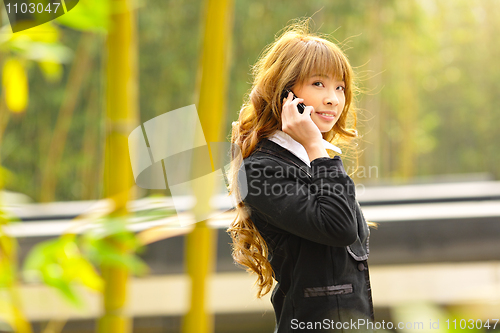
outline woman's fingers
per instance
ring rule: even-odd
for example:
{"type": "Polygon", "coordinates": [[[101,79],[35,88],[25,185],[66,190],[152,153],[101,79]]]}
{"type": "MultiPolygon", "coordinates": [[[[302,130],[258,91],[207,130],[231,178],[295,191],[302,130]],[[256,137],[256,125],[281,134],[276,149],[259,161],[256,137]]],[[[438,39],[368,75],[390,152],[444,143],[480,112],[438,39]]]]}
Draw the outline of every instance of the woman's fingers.
{"type": "MultiPolygon", "coordinates": [[[[289,93],[288,97],[284,100],[282,112],[282,124],[283,128],[288,129],[291,127],[300,126],[300,123],[304,121],[303,116],[305,115],[299,113],[297,105],[305,100],[298,98],[293,99],[293,94],[289,93]]],[[[310,113],[312,111],[309,111],[309,115],[310,113]]]]}
{"type": "Polygon", "coordinates": [[[315,109],[311,106],[306,106],[304,110],[303,115],[308,115],[310,117],[311,114],[314,110],[315,109]]]}
{"type": "Polygon", "coordinates": [[[300,98],[297,98],[292,100],[288,99],[287,100],[285,103],[283,112],[288,112],[294,119],[295,117],[296,116],[300,116],[302,115],[298,112],[298,108],[297,106],[298,104],[303,102],[304,100],[300,98]]]}
{"type": "Polygon", "coordinates": [[[287,113],[288,105],[289,101],[288,98],[285,98],[283,102],[282,111],[282,120],[283,126],[287,121],[287,113]]]}
{"type": "Polygon", "coordinates": [[[282,114],[282,130],[293,138],[298,142],[302,144],[315,139],[321,139],[321,133],[312,120],[310,115],[315,109],[311,106],[306,106],[304,111],[302,114],[298,112],[298,104],[303,102],[304,100],[300,98],[293,99],[293,95],[290,93],[286,99],[284,99],[282,114]]]}
{"type": "Polygon", "coordinates": [[[293,107],[292,103],[296,100],[293,99],[293,93],[289,92],[288,96],[287,97],[284,101],[282,112],[282,120],[283,124],[289,124],[287,123],[293,120],[294,119],[289,117],[294,115],[290,113],[293,109],[293,107]]]}
{"type": "Polygon", "coordinates": [[[303,103],[304,99],[300,98],[294,98],[293,93],[289,93],[287,97],[283,99],[282,120],[282,124],[283,128],[294,130],[304,126],[309,127],[313,124],[311,120],[310,116],[314,109],[312,106],[306,106],[304,111],[301,115],[298,110],[298,104],[303,103]]]}

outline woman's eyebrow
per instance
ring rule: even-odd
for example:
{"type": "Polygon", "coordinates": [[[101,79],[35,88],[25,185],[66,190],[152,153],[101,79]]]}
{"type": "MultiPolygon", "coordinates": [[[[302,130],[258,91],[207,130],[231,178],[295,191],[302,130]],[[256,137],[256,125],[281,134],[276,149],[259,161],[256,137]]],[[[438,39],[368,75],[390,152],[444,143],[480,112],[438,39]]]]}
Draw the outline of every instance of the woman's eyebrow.
{"type": "Polygon", "coordinates": [[[324,77],[328,79],[330,79],[330,76],[325,74],[315,74],[311,76],[311,78],[316,77],[324,77]]]}
{"type": "MultiPolygon", "coordinates": [[[[326,74],[315,74],[311,76],[311,78],[318,77],[323,77],[329,79],[330,79],[330,76],[326,74]]],[[[334,80],[340,82],[344,82],[344,80],[342,78],[338,77],[334,80]]]]}

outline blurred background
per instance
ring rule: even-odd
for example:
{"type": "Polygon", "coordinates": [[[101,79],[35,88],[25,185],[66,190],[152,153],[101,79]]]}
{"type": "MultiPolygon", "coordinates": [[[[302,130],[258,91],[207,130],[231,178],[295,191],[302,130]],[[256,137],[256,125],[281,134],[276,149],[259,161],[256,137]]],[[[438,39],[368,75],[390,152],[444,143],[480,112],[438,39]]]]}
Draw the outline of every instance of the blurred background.
{"type": "MultiPolygon", "coordinates": [[[[359,88],[357,155],[349,150],[344,163],[358,186],[358,198],[367,220],[380,223],[370,237],[372,285],[376,319],[380,322],[406,323],[404,328],[384,327],[392,332],[472,330],[477,332],[500,331],[500,242],[500,153],[500,42],[500,2],[495,0],[251,1],[145,0],[133,2],[102,0],[82,0],[70,11],[52,22],[12,34],[5,6],[1,7],[0,63],[2,82],[0,113],[1,202],[2,207],[0,303],[0,332],[272,332],[275,319],[269,299],[255,300],[254,278],[233,263],[226,229],[234,215],[229,211],[207,224],[212,231],[208,245],[187,240],[190,228],[181,228],[172,209],[169,190],[133,189],[133,193],[119,200],[109,186],[109,134],[117,128],[126,136],[137,126],[168,111],[196,103],[201,120],[214,118],[220,141],[230,141],[230,128],[251,86],[250,68],[279,31],[295,19],[313,16],[312,30],[327,34],[344,49],[357,74],[359,88]],[[103,206],[108,197],[143,225],[122,232],[130,246],[120,254],[125,274],[135,274],[123,284],[124,302],[119,306],[128,325],[107,330],[95,322],[106,314],[107,277],[105,267],[113,253],[95,239],[99,239],[78,230],[63,238],[75,218],[82,219],[96,205],[112,213],[103,219],[109,225],[115,217],[126,214],[103,206]],[[208,318],[203,329],[185,323],[197,316],[193,303],[195,268],[189,268],[188,252],[208,253],[205,271],[201,316],[208,318]],[[220,45],[222,83],[202,65],[211,46],[220,45]],[[112,118],[112,93],[136,106],[128,116],[112,118]],[[217,13],[224,15],[217,44],[205,43],[216,34],[208,32],[217,13]],[[80,280],[50,271],[55,267],[61,271],[84,265],[80,280]],[[74,261],[66,266],[61,257],[67,243],[75,244],[74,261]],[[119,91],[108,88],[121,80],[136,87],[119,91]],[[217,103],[207,107],[212,80],[217,103]],[[109,36],[126,47],[114,51],[109,36]],[[130,20],[120,21],[115,17],[125,13],[130,20]],[[113,119],[126,119],[125,123],[112,123],[113,119]],[[439,328],[429,326],[439,320],[439,328]],[[424,329],[414,328],[422,321],[424,329]],[[127,59],[119,56],[131,52],[127,59]]],[[[121,164],[128,168],[126,152],[121,164]]]]}

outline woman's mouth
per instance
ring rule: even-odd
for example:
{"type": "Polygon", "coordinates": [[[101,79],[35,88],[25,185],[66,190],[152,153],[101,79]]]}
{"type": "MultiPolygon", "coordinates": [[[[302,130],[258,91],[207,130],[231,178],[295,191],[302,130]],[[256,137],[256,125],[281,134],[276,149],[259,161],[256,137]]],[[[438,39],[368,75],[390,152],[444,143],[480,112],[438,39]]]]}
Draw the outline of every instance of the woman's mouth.
{"type": "Polygon", "coordinates": [[[321,118],[325,120],[330,121],[334,119],[336,115],[335,113],[320,112],[316,112],[317,115],[321,118]]]}

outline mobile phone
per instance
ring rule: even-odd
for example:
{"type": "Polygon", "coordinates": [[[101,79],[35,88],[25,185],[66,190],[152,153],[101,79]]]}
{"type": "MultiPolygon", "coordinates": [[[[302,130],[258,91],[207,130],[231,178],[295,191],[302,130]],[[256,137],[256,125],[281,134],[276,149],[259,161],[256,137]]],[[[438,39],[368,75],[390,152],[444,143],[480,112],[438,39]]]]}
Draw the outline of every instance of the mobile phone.
{"type": "MultiPolygon", "coordinates": [[[[295,99],[297,98],[293,92],[289,89],[285,89],[282,94],[281,96],[281,100],[285,99],[283,98],[288,98],[289,93],[292,92],[293,96],[293,99],[295,99]]],[[[301,115],[304,112],[306,105],[302,103],[299,103],[297,106],[298,111],[301,115]]]]}

